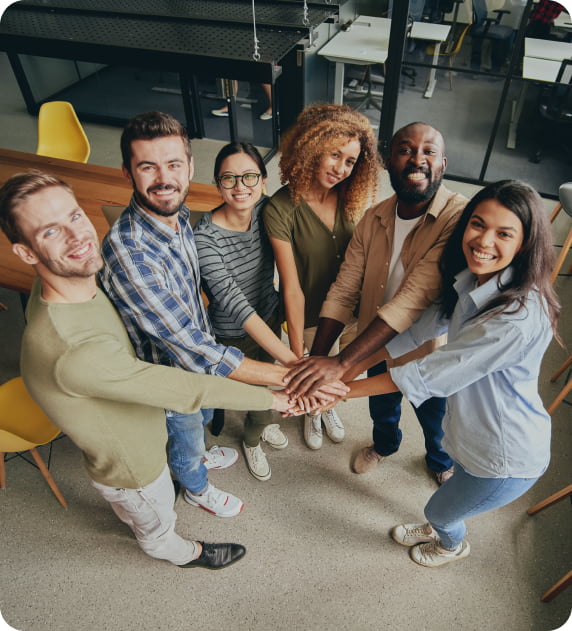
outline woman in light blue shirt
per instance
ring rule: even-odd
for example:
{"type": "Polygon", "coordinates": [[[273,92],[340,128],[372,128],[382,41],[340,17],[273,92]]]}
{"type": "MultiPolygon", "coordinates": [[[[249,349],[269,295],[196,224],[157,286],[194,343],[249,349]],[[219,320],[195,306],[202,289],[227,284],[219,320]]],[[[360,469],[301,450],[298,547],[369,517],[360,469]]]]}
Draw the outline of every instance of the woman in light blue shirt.
{"type": "Polygon", "coordinates": [[[447,410],[443,424],[443,446],[455,462],[455,473],[430,499],[425,508],[426,524],[401,524],[392,530],[394,541],[411,548],[411,558],[421,565],[432,567],[469,556],[470,547],[465,538],[465,518],[509,504],[529,489],[546,470],[550,455],[550,420],[538,393],[538,379],[542,358],[556,330],[560,304],[551,284],[552,244],[550,225],[541,199],[531,186],[515,180],[506,180],[484,187],[468,204],[444,250],[440,264],[442,291],[440,300],[426,311],[412,327],[389,343],[386,350],[391,357],[398,357],[442,333],[448,333],[448,343],[425,357],[391,369],[389,373],[352,383],[350,397],[375,394],[401,390],[415,406],[432,396],[447,397],[447,410]]]}

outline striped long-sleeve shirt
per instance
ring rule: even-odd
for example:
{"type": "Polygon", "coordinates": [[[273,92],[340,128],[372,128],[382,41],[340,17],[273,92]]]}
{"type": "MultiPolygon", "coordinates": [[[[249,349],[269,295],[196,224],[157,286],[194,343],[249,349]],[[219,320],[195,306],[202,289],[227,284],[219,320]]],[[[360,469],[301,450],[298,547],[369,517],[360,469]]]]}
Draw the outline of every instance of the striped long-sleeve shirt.
{"type": "Polygon", "coordinates": [[[152,363],[177,366],[199,373],[227,376],[240,365],[244,356],[238,349],[216,343],[200,293],[200,276],[197,253],[187,207],[183,207],[178,215],[179,231],[175,230],[146,213],[133,199],[103,241],[102,252],[105,264],[99,276],[104,290],[120,313],[139,358],[152,363]]]}
{"type": "Polygon", "coordinates": [[[228,338],[246,336],[242,325],[253,313],[257,313],[264,321],[278,308],[278,294],[273,284],[274,274],[274,262],[273,253],[261,219],[261,210],[267,198],[262,198],[253,210],[250,228],[245,233],[225,229],[213,223],[211,214],[204,215],[195,226],[194,233],[199,259],[202,284],[209,301],[209,314],[216,336],[228,338]]]}

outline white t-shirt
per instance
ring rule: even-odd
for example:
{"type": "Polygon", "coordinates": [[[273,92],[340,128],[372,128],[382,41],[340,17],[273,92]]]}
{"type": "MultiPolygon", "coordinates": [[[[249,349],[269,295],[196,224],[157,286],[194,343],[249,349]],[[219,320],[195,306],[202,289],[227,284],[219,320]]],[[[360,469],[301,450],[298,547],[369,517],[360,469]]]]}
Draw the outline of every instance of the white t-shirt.
{"type": "Polygon", "coordinates": [[[410,219],[401,219],[398,215],[396,206],[395,217],[395,223],[393,245],[392,255],[390,261],[387,285],[384,295],[384,305],[392,300],[403,280],[405,272],[401,258],[401,253],[405,239],[421,219],[422,215],[416,218],[410,219]]]}

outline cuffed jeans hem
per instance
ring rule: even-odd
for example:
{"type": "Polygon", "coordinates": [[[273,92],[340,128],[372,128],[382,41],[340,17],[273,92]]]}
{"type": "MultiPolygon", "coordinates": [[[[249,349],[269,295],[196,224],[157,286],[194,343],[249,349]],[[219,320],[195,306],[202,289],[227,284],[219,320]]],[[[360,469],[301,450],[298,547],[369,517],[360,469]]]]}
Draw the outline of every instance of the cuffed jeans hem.
{"type": "Polygon", "coordinates": [[[538,478],[486,478],[474,476],[468,473],[460,464],[455,462],[455,470],[453,476],[432,495],[424,509],[425,516],[438,534],[444,548],[453,549],[462,542],[466,534],[465,519],[480,514],[502,507],[519,498],[535,484],[538,478]]]}

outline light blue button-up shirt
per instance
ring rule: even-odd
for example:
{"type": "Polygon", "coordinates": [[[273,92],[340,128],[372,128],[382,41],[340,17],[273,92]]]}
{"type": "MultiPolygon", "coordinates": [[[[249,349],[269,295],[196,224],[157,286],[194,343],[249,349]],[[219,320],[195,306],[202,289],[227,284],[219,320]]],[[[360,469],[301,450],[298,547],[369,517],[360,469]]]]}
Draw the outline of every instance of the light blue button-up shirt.
{"type": "MultiPolygon", "coordinates": [[[[552,338],[550,321],[539,295],[533,291],[527,298],[525,307],[517,313],[505,313],[489,318],[470,319],[499,292],[496,276],[477,288],[475,275],[466,269],[456,277],[455,286],[459,299],[450,320],[440,317],[439,305],[430,306],[411,328],[388,343],[387,349],[392,357],[397,357],[444,333],[448,333],[448,343],[424,358],[390,369],[391,377],[410,402],[417,406],[430,397],[447,397],[447,409],[443,424],[444,436],[442,447],[471,474],[481,477],[537,477],[545,471],[550,457],[550,420],[538,392],[538,379],[542,358],[552,338]]],[[[512,272],[509,268],[503,272],[503,279],[512,272]]]]}

